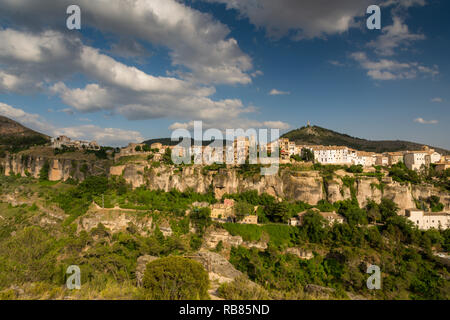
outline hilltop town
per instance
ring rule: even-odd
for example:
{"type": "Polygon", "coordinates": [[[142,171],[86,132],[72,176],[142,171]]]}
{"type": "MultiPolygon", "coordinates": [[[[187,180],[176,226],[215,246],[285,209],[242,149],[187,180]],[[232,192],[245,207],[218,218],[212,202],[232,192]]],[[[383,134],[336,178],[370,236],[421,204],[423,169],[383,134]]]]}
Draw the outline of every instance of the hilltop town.
{"type": "MultiPolygon", "coordinates": [[[[199,143],[188,148],[160,143],[132,143],[122,148],[104,147],[93,141],[74,140],[60,135],[41,144],[6,152],[0,159],[0,225],[6,236],[0,236],[0,254],[8,257],[5,268],[20,263],[26,271],[34,262],[18,260],[21,256],[11,250],[10,242],[31,236],[55,243],[44,256],[47,273],[38,277],[47,284],[43,294],[70,295],[73,299],[86,298],[87,292],[102,300],[108,293],[95,288],[85,289],[74,295],[47,282],[70,260],[81,264],[86,272],[103,284],[101,268],[108,267],[109,289],[129,299],[145,299],[145,267],[174,255],[198,261],[209,275],[209,297],[220,299],[246,298],[255,289],[258,298],[283,299],[350,299],[436,297],[447,297],[448,284],[445,279],[450,225],[449,157],[427,146],[414,150],[379,153],[367,152],[344,146],[316,145],[299,143],[284,137],[256,148],[259,158],[252,164],[249,157],[255,144],[251,137],[239,137],[222,148],[199,143]],[[406,272],[406,282],[396,291],[389,286],[371,296],[359,283],[364,276],[366,263],[384,263],[386,276],[400,281],[393,265],[401,264],[412,249],[414,253],[414,264],[420,264],[425,273],[406,272]],[[263,175],[261,169],[278,162],[278,171],[272,175],[263,175]],[[412,284],[419,282],[431,282],[431,291],[424,292],[412,284]],[[172,155],[183,156],[190,155],[188,163],[174,164],[172,155]],[[49,257],[52,249],[62,253],[57,261],[49,257]],[[315,278],[304,270],[325,270],[315,278]],[[296,280],[285,281],[294,273],[296,280]],[[111,262],[104,262],[105,254],[111,262]],[[437,274],[430,280],[430,273],[437,274]]],[[[39,297],[29,276],[8,274],[8,278],[0,278],[0,297],[39,297]],[[21,294],[13,285],[26,280],[27,286],[21,294]]],[[[42,242],[27,246],[31,251],[42,242]]]]}
{"type": "MultiPolygon", "coordinates": [[[[360,172],[375,172],[377,167],[391,168],[400,163],[404,164],[407,169],[419,172],[428,170],[432,165],[436,174],[441,174],[450,168],[450,156],[440,154],[428,146],[423,146],[421,150],[407,150],[395,152],[378,153],[361,151],[344,146],[332,146],[297,144],[287,138],[281,138],[262,146],[257,146],[254,137],[238,137],[228,146],[214,148],[208,145],[192,146],[188,149],[175,145],[170,146],[157,142],[149,145],[145,143],[131,143],[126,147],[108,152],[116,164],[129,160],[148,159],[152,164],[163,163],[175,153],[181,157],[187,153],[191,154],[193,163],[206,166],[222,164],[230,153],[232,162],[230,167],[244,165],[248,160],[251,148],[254,147],[260,155],[270,158],[273,153],[278,152],[279,156],[276,160],[282,165],[300,162],[309,162],[327,166],[346,166],[360,172]]],[[[431,213],[412,208],[406,208],[404,213],[411,221],[422,229],[439,228],[450,228],[450,214],[446,212],[435,212],[431,213]]],[[[85,141],[73,140],[65,136],[60,136],[51,139],[51,148],[57,150],[100,151],[100,147],[95,141],[89,142],[85,141]]],[[[212,219],[222,223],[236,221],[235,209],[233,200],[227,200],[223,203],[210,205],[212,219]]],[[[317,212],[330,223],[344,223],[344,218],[335,212],[321,212],[317,212]]],[[[238,221],[244,224],[258,224],[257,207],[248,213],[238,221]]],[[[308,211],[304,211],[287,221],[290,225],[297,226],[302,224],[302,216],[308,211]]],[[[109,172],[113,175],[121,175],[125,166],[113,166],[109,172]]],[[[259,158],[257,163],[266,164],[272,162],[259,158]]],[[[59,180],[59,177],[51,177],[51,180],[59,180]]],[[[5,173],[9,174],[8,168],[5,173]]]]}

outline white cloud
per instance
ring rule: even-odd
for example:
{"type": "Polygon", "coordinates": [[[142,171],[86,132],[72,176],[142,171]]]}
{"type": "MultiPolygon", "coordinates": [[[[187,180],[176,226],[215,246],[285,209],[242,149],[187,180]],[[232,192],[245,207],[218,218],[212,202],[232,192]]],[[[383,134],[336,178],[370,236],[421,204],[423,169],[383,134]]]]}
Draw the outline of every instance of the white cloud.
{"type": "Polygon", "coordinates": [[[422,124],[438,124],[439,121],[437,120],[424,120],[424,119],[419,117],[419,118],[414,119],[414,123],[415,122],[422,124]]]}
{"type": "Polygon", "coordinates": [[[276,39],[287,35],[290,33],[295,33],[294,39],[321,37],[328,35],[339,34],[347,31],[352,27],[357,27],[355,18],[365,16],[366,9],[372,2],[367,0],[342,0],[338,1],[318,0],[313,1],[307,0],[257,0],[206,0],[204,1],[213,2],[224,3],[228,9],[235,9],[239,11],[242,16],[249,19],[251,23],[258,27],[265,29],[269,37],[276,39]]]}
{"type": "Polygon", "coordinates": [[[262,127],[264,127],[274,129],[286,130],[290,128],[290,125],[284,122],[278,121],[266,121],[262,123],[262,127]]]}
{"type": "Polygon", "coordinates": [[[32,129],[46,134],[50,136],[66,135],[74,139],[79,139],[92,141],[93,139],[102,145],[111,146],[123,146],[131,142],[141,142],[146,139],[137,131],[114,128],[103,128],[93,125],[86,125],[62,128],[58,128],[44,120],[40,115],[28,113],[21,109],[13,107],[4,103],[0,103],[0,115],[10,118],[32,129]]]}
{"type": "Polygon", "coordinates": [[[351,54],[351,58],[358,62],[363,69],[367,70],[367,75],[375,80],[390,80],[409,79],[416,78],[419,73],[428,76],[435,76],[439,74],[438,66],[433,66],[433,68],[425,67],[416,62],[408,63],[401,63],[394,60],[382,59],[378,61],[371,61],[364,52],[356,52],[351,54]]]}
{"type": "Polygon", "coordinates": [[[411,42],[425,39],[425,36],[422,34],[416,34],[410,33],[408,26],[404,24],[403,19],[397,16],[393,16],[393,24],[382,29],[383,34],[375,40],[368,43],[368,47],[374,48],[376,52],[381,55],[387,56],[391,56],[395,54],[395,50],[400,47],[404,48],[405,47],[411,44],[411,42]]]}
{"type": "Polygon", "coordinates": [[[436,98],[432,98],[431,101],[431,102],[438,103],[442,103],[443,101],[443,99],[439,97],[434,97],[436,98]]]}
{"type": "Polygon", "coordinates": [[[257,70],[251,74],[252,79],[253,78],[257,78],[256,77],[264,75],[264,74],[261,70],[257,70]]]}
{"type": "MultiPolygon", "coordinates": [[[[51,0],[30,1],[24,0],[0,0],[1,5],[0,18],[15,23],[22,28],[28,26],[30,30],[42,29],[50,27],[62,29],[66,26],[60,21],[68,5],[77,3],[82,9],[82,25],[93,27],[107,34],[119,35],[119,39],[129,38],[144,41],[168,48],[173,65],[186,67],[189,71],[182,74],[187,78],[202,83],[241,84],[247,84],[251,82],[251,77],[246,73],[252,69],[252,62],[249,56],[242,52],[236,40],[229,37],[230,30],[227,26],[217,21],[209,14],[203,13],[175,0],[118,0],[114,1],[106,0],[61,0],[57,1],[51,0]]],[[[24,58],[33,57],[37,59],[42,57],[31,49],[35,47],[31,42],[30,49],[23,52],[24,58]]],[[[54,47],[50,40],[49,46],[54,47]]]]}
{"type": "Polygon", "coordinates": [[[341,67],[345,65],[343,63],[336,60],[329,60],[328,62],[333,65],[336,66],[341,67]]]}
{"type": "Polygon", "coordinates": [[[226,99],[215,101],[208,97],[215,93],[215,87],[197,85],[192,82],[171,77],[155,77],[144,72],[135,67],[125,65],[91,47],[85,45],[77,38],[67,40],[62,33],[46,31],[38,34],[8,30],[0,30],[0,36],[5,41],[1,44],[5,49],[0,55],[0,63],[8,60],[8,65],[17,72],[21,74],[26,74],[32,79],[38,79],[41,75],[43,69],[52,69],[55,65],[59,66],[59,76],[48,77],[46,81],[50,86],[50,92],[59,95],[64,103],[80,112],[86,112],[106,111],[121,114],[131,120],[171,117],[181,119],[196,119],[211,121],[218,119],[231,122],[243,114],[253,112],[254,108],[244,106],[240,99],[226,99]],[[84,88],[69,88],[62,80],[52,84],[52,80],[66,77],[80,72],[96,82],[87,84],[84,88]],[[31,51],[41,58],[37,59],[29,54],[15,60],[16,52],[31,51]],[[46,41],[51,34],[51,42],[57,49],[57,53],[52,53],[52,47],[47,47],[46,41]],[[15,43],[13,35],[18,37],[21,41],[15,43]]]}
{"type": "Polygon", "coordinates": [[[1,70],[0,71],[0,92],[12,92],[19,93],[23,91],[27,88],[31,86],[36,87],[38,88],[42,86],[42,83],[31,83],[28,78],[18,76],[16,75],[7,73],[1,70]]]}
{"type": "Polygon", "coordinates": [[[269,93],[269,95],[290,95],[290,92],[277,90],[278,89],[272,89],[269,93]]]}

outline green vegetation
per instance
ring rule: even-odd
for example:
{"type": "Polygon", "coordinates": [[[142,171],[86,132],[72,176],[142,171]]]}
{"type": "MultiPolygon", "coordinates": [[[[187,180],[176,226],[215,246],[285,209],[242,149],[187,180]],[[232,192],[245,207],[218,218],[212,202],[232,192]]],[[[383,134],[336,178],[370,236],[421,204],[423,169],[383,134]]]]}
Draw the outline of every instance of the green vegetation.
{"type": "Polygon", "coordinates": [[[363,166],[361,165],[351,165],[350,167],[346,169],[347,172],[352,173],[363,173],[363,166]]]}
{"type": "MultiPolygon", "coordinates": [[[[449,232],[430,231],[421,232],[414,228],[411,223],[403,217],[390,215],[394,209],[389,201],[385,200],[379,207],[386,222],[384,226],[370,228],[347,224],[328,226],[317,213],[309,212],[304,216],[304,224],[297,232],[291,233],[291,244],[300,246],[306,243],[315,244],[316,248],[327,248],[328,253],[324,255],[317,255],[312,259],[306,261],[285,253],[274,245],[263,251],[241,247],[231,249],[230,260],[236,268],[248,275],[251,280],[257,282],[272,295],[278,291],[288,292],[299,290],[310,283],[335,289],[336,297],[346,297],[345,291],[360,294],[365,292],[366,263],[378,261],[383,272],[383,282],[382,289],[371,293],[377,299],[446,299],[450,293],[450,286],[444,275],[449,275],[445,268],[436,264],[429,254],[432,245],[445,246],[449,232]]],[[[288,238],[284,234],[283,239],[288,238]]]]}
{"type": "MultiPolygon", "coordinates": [[[[379,202],[369,201],[366,207],[361,208],[355,198],[332,203],[322,200],[315,207],[322,211],[335,211],[345,217],[345,223],[331,225],[305,203],[276,199],[272,196],[251,191],[223,196],[235,200],[240,215],[248,214],[257,205],[260,225],[222,224],[212,223],[209,208],[191,208],[194,201],[216,203],[212,189],[207,193],[149,190],[142,188],[133,189],[120,177],[90,176],[83,181],[52,182],[14,176],[8,177],[0,176],[0,194],[12,194],[19,190],[20,200],[29,203],[16,206],[0,202],[0,299],[61,299],[68,297],[75,299],[208,299],[208,275],[201,265],[181,256],[188,256],[200,249],[209,230],[222,227],[232,235],[242,237],[244,241],[267,243],[267,250],[231,247],[224,241],[209,250],[230,256],[230,262],[245,275],[218,289],[220,297],[231,299],[315,299],[305,288],[309,283],[334,289],[327,298],[346,299],[350,293],[378,299],[448,299],[450,292],[448,269],[436,260],[434,253],[450,251],[450,230],[436,230],[420,231],[406,218],[398,215],[398,207],[391,200],[383,199],[379,202]],[[118,214],[115,209],[110,212],[89,207],[94,202],[101,204],[103,194],[106,208],[119,207],[130,210],[125,216],[138,219],[119,231],[113,231],[101,223],[92,224],[92,217],[114,216],[118,214]],[[82,289],[74,291],[65,290],[66,270],[69,265],[79,265],[82,273],[82,289]],[[382,271],[382,290],[368,291],[366,285],[368,264],[378,264],[382,271]],[[142,288],[137,286],[137,261],[143,254],[162,258],[149,263],[144,275],[142,288]],[[302,226],[296,227],[285,224],[286,220],[307,209],[302,226]],[[313,259],[302,259],[293,253],[297,250],[313,252],[313,259]],[[166,229],[170,225],[173,235],[167,235],[166,229]],[[19,294],[15,287],[20,287],[23,292],[19,294]],[[151,219],[151,226],[143,227],[151,219]]],[[[425,207],[439,209],[442,203],[437,196],[424,199],[425,207]]],[[[349,187],[355,182],[350,178],[343,184],[349,187]]]]}
{"type": "Polygon", "coordinates": [[[40,171],[39,176],[39,180],[42,181],[47,181],[49,178],[49,172],[50,166],[48,160],[44,162],[44,164],[40,171]]]}
{"type": "Polygon", "coordinates": [[[207,292],[209,284],[208,274],[201,264],[192,260],[180,257],[168,257],[151,262],[147,265],[143,280],[143,284],[151,300],[204,300],[210,298],[207,292]]]}
{"type": "Polygon", "coordinates": [[[240,224],[230,223],[226,223],[222,226],[233,236],[240,236],[242,237],[244,241],[249,241],[256,242],[260,240],[262,235],[262,229],[260,226],[254,225],[240,224]]]}
{"type": "Polygon", "coordinates": [[[5,135],[7,136],[0,136],[0,158],[2,158],[6,152],[16,153],[28,149],[33,146],[45,145],[50,141],[47,137],[37,134],[33,135],[24,137],[11,135],[11,136],[5,135]]]}
{"type": "Polygon", "coordinates": [[[440,198],[436,196],[430,196],[427,200],[427,202],[432,212],[442,212],[444,208],[444,206],[441,202],[440,204],[440,198]]]}
{"type": "Polygon", "coordinates": [[[413,170],[409,170],[403,162],[399,162],[399,163],[392,165],[392,166],[389,170],[389,176],[391,176],[394,181],[402,183],[407,182],[409,182],[413,184],[419,184],[421,181],[420,177],[417,172],[413,170]]]}

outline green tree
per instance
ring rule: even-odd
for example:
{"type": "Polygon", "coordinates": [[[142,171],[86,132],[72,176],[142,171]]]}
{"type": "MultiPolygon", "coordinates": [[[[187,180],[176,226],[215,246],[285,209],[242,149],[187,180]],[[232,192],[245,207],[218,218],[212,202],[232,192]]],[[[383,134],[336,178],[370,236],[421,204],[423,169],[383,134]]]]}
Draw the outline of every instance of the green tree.
{"type": "Polygon", "coordinates": [[[350,167],[346,169],[347,172],[352,173],[363,173],[363,166],[361,165],[351,165],[350,167]]]}
{"type": "Polygon", "coordinates": [[[190,215],[190,218],[193,223],[197,229],[197,230],[199,234],[203,234],[203,233],[206,229],[212,222],[211,217],[211,209],[207,207],[205,208],[195,208],[190,215]]]}
{"type": "Polygon", "coordinates": [[[143,286],[147,291],[149,298],[155,300],[204,300],[209,299],[208,291],[209,283],[208,274],[200,263],[192,260],[180,257],[167,257],[149,263],[146,268],[143,280],[143,286]]]}
{"type": "Polygon", "coordinates": [[[302,230],[310,240],[312,242],[316,243],[320,243],[325,240],[327,236],[327,232],[326,227],[327,223],[325,219],[321,215],[314,211],[310,210],[303,216],[303,221],[302,230]]]}
{"type": "Polygon", "coordinates": [[[370,199],[368,203],[366,206],[367,216],[370,222],[375,223],[381,220],[381,215],[379,206],[375,201],[371,200],[370,199]]]}
{"type": "Polygon", "coordinates": [[[42,181],[48,181],[49,177],[49,171],[50,167],[49,162],[50,161],[46,160],[43,166],[40,171],[39,176],[39,180],[42,181]]]}
{"type": "Polygon", "coordinates": [[[289,218],[289,206],[287,202],[283,201],[284,202],[275,202],[268,205],[265,209],[265,214],[268,219],[273,222],[280,223],[287,223],[287,222],[289,218]]]}
{"type": "Polygon", "coordinates": [[[169,148],[168,147],[165,151],[165,152],[162,157],[162,161],[167,164],[172,165],[173,165],[172,156],[172,150],[169,148]]]}
{"type": "Polygon", "coordinates": [[[234,207],[236,217],[238,221],[242,221],[244,218],[244,217],[252,214],[254,210],[254,206],[244,201],[240,201],[236,203],[234,207]]]}
{"type": "Polygon", "coordinates": [[[147,152],[151,151],[151,149],[149,145],[145,144],[142,148],[142,151],[147,152]]]}
{"type": "Polygon", "coordinates": [[[309,162],[315,161],[314,160],[314,153],[309,149],[303,149],[302,152],[302,160],[309,162]]]}
{"type": "Polygon", "coordinates": [[[383,198],[379,206],[380,213],[381,215],[382,221],[386,221],[389,218],[397,215],[399,208],[392,200],[385,198],[383,198]]]}

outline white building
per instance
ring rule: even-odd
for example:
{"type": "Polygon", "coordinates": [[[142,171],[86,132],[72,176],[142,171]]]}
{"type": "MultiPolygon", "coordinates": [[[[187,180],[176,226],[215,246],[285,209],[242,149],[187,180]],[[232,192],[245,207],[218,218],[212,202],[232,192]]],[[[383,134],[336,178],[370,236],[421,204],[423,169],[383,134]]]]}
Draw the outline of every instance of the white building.
{"type": "Polygon", "coordinates": [[[407,168],[411,170],[420,170],[423,166],[428,167],[431,162],[431,158],[428,152],[429,151],[413,151],[411,152],[407,152],[404,156],[404,162],[407,168]]]}
{"type": "Polygon", "coordinates": [[[350,163],[348,159],[349,149],[344,146],[305,146],[305,148],[311,150],[314,155],[315,161],[324,164],[348,164],[350,163]]]}
{"type": "Polygon", "coordinates": [[[429,148],[428,146],[424,146],[421,151],[410,151],[405,153],[404,158],[404,162],[407,167],[412,170],[420,170],[422,166],[428,167],[430,164],[439,163],[441,160],[441,155],[433,149],[429,148]]]}
{"type": "Polygon", "coordinates": [[[374,156],[376,157],[375,165],[388,166],[389,164],[389,156],[386,154],[380,155],[382,154],[378,154],[374,156]]]}
{"type": "Polygon", "coordinates": [[[426,230],[433,228],[438,229],[446,229],[450,227],[450,214],[443,212],[436,213],[432,212],[424,212],[423,210],[413,209],[406,209],[406,217],[414,223],[419,229],[426,230]]]}
{"type": "Polygon", "coordinates": [[[348,157],[349,163],[356,165],[361,165],[365,167],[369,167],[375,165],[376,161],[376,157],[374,153],[367,152],[354,150],[355,149],[351,149],[348,157]]]}

